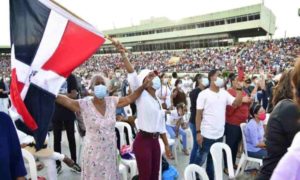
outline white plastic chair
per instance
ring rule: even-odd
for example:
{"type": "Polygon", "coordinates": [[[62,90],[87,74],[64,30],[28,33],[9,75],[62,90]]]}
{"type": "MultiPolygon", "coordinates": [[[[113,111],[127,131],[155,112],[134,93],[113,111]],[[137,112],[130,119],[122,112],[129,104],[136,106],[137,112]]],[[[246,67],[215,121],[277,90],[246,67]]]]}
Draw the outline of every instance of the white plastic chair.
{"type": "Polygon", "coordinates": [[[130,146],[133,142],[133,139],[131,126],[127,123],[123,122],[116,122],[115,128],[116,127],[118,129],[120,136],[120,147],[123,147],[121,146],[126,145],[126,139],[125,135],[126,135],[124,132],[125,128],[126,128],[128,133],[127,136],[129,137],[127,137],[129,140],[129,144],[130,146]]]}
{"type": "Polygon", "coordinates": [[[243,174],[245,169],[247,165],[248,161],[258,163],[261,167],[262,165],[262,159],[254,158],[253,157],[249,157],[247,151],[247,147],[245,135],[244,130],[246,126],[246,123],[242,123],[241,125],[240,123],[241,132],[242,130],[242,135],[243,145],[244,151],[240,159],[237,171],[236,170],[236,175],[239,175],[240,171],[241,171],[243,174]]]}
{"type": "Polygon", "coordinates": [[[215,180],[223,180],[223,150],[225,151],[226,155],[227,165],[229,176],[229,178],[233,178],[235,177],[234,172],[232,159],[232,155],[230,147],[227,144],[219,142],[218,143],[214,143],[211,147],[210,152],[212,157],[214,168],[215,180]]]}
{"type": "Polygon", "coordinates": [[[191,150],[193,146],[193,137],[192,132],[189,126],[188,128],[184,130],[186,132],[187,140],[187,149],[191,150]]]}
{"type": "Polygon", "coordinates": [[[209,180],[208,176],[206,172],[203,168],[199,166],[194,164],[191,164],[189,165],[185,168],[184,175],[185,180],[196,180],[196,174],[198,174],[200,179],[203,180],[209,180]]]}
{"type": "Polygon", "coordinates": [[[30,176],[32,180],[37,180],[37,174],[36,163],[34,158],[32,154],[26,150],[24,149],[20,149],[22,150],[22,154],[23,158],[27,160],[29,167],[30,176]]]}
{"type": "MultiPolygon", "coordinates": [[[[128,133],[127,136],[129,139],[129,145],[132,145],[133,141],[133,139],[131,127],[128,123],[122,122],[116,122],[115,128],[116,127],[118,129],[120,136],[120,147],[127,144],[126,141],[126,134],[124,133],[124,129],[126,128],[128,133]]],[[[124,159],[121,158],[121,163],[125,165],[127,167],[129,167],[130,171],[130,178],[133,178],[136,174],[137,176],[137,164],[135,159],[130,160],[124,159]]]]}
{"type": "Polygon", "coordinates": [[[119,167],[119,172],[122,176],[122,178],[123,180],[127,180],[127,171],[126,167],[122,164],[120,164],[119,167]]]}
{"type": "MultiPolygon", "coordinates": [[[[179,152],[181,150],[180,147],[181,149],[180,144],[180,139],[178,138],[174,138],[176,139],[171,138],[170,134],[168,132],[166,133],[168,140],[169,146],[172,146],[172,153],[174,156],[175,164],[178,165],[178,161],[177,148],[179,148],[179,152]]],[[[167,114],[167,119],[171,117],[169,116],[171,115],[167,114]]]]}
{"type": "Polygon", "coordinates": [[[180,145],[180,141],[179,138],[172,139],[167,131],[166,135],[167,133],[167,137],[170,148],[172,145],[172,153],[174,156],[175,163],[177,166],[178,162],[177,148],[180,148],[179,143],[180,145]]]}

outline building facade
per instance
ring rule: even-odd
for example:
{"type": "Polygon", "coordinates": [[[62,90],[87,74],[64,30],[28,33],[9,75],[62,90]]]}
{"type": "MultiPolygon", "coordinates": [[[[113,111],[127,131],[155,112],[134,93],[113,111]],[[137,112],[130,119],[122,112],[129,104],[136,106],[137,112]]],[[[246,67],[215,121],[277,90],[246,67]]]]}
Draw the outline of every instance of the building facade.
{"type": "MultiPolygon", "coordinates": [[[[276,18],[272,12],[262,4],[255,5],[229,10],[198,16],[190,17],[177,21],[172,21],[164,17],[158,18],[154,18],[147,20],[141,21],[139,25],[115,29],[104,31],[104,33],[118,39],[120,41],[129,49],[133,52],[140,51],[170,50],[183,49],[227,46],[237,42],[239,38],[273,35],[275,31],[275,22],[276,18]]],[[[114,52],[114,49],[110,41],[106,41],[99,52],[104,53],[114,52]]]]}

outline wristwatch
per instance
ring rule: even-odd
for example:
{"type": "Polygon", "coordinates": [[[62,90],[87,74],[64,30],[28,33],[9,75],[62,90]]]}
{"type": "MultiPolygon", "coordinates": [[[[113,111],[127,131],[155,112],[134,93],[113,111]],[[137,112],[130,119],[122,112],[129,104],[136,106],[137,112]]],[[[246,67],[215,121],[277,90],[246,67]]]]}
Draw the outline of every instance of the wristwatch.
{"type": "Polygon", "coordinates": [[[196,132],[197,134],[202,132],[200,131],[202,130],[197,130],[196,132]]]}
{"type": "Polygon", "coordinates": [[[242,88],[236,88],[237,91],[242,91],[242,88]]]}

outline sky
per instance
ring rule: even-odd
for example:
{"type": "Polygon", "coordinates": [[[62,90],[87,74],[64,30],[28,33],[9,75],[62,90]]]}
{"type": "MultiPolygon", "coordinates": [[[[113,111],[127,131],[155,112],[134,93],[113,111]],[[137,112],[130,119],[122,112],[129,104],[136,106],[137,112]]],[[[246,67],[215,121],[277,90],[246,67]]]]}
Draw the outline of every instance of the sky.
{"type": "MultiPolygon", "coordinates": [[[[173,20],[177,20],[182,18],[226,10],[254,4],[262,3],[263,0],[126,0],[128,1],[120,0],[54,0],[96,27],[99,31],[110,29],[135,25],[138,25],[140,20],[148,19],[152,17],[166,17],[173,20]]],[[[265,6],[272,10],[276,17],[276,28],[274,38],[286,37],[300,36],[300,18],[298,15],[298,10],[300,7],[300,0],[264,0],[265,6]]],[[[9,25],[9,0],[0,0],[0,46],[6,46],[10,44],[9,25]]]]}

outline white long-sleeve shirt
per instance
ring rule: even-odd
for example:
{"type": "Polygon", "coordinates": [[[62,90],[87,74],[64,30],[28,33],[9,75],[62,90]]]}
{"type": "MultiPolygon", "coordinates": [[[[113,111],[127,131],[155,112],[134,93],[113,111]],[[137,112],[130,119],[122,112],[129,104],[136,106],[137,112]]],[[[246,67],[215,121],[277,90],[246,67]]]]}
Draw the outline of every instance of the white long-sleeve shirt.
{"type": "MultiPolygon", "coordinates": [[[[150,133],[154,133],[158,132],[162,134],[162,133],[166,133],[165,112],[161,107],[161,103],[158,98],[156,99],[151,96],[146,90],[144,90],[141,95],[136,101],[137,111],[137,125],[139,129],[150,133]]],[[[143,84],[140,84],[136,72],[133,72],[128,74],[128,81],[133,91],[135,90],[143,84]]]]}

